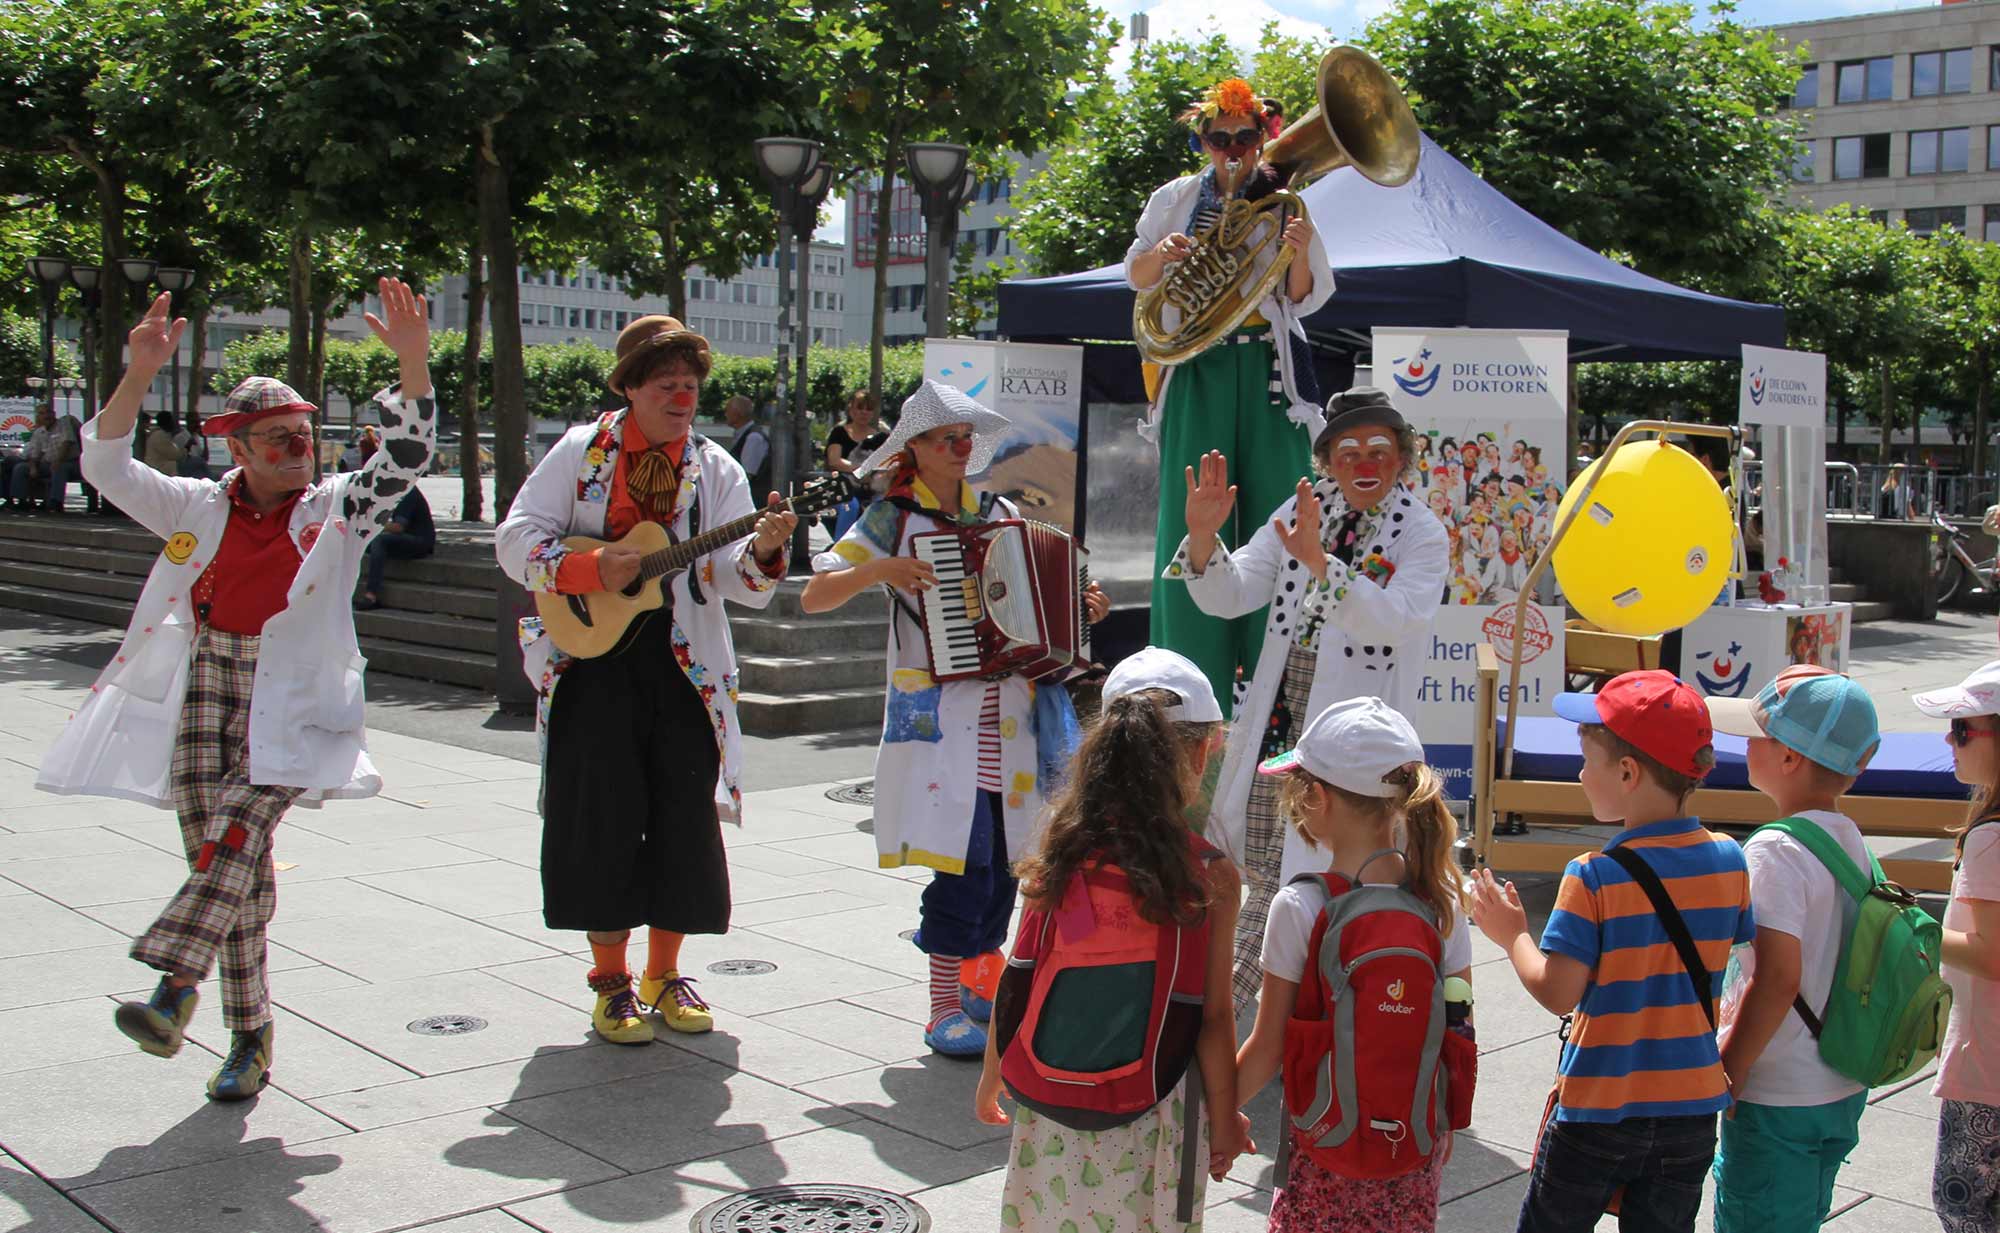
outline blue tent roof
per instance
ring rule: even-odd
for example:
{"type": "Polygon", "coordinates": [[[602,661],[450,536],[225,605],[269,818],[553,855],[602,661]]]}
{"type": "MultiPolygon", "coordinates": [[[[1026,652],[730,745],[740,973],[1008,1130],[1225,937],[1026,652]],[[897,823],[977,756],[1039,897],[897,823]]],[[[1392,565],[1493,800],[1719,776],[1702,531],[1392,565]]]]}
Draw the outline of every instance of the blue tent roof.
{"type": "MultiPolygon", "coordinates": [[[[1784,309],[1707,295],[1640,274],[1575,242],[1507,199],[1426,137],[1414,180],[1399,189],[1382,188],[1345,167],[1308,186],[1303,195],[1328,249],[1338,291],[1306,324],[1315,344],[1347,350],[1366,349],[1372,327],[1466,327],[1568,330],[1572,359],[1621,361],[1739,357],[1742,343],[1780,347],[1786,342],[1784,309]]],[[[1130,340],[1133,296],[1118,265],[1067,276],[1009,281],[1000,287],[998,330],[1007,337],[1130,340]]]]}

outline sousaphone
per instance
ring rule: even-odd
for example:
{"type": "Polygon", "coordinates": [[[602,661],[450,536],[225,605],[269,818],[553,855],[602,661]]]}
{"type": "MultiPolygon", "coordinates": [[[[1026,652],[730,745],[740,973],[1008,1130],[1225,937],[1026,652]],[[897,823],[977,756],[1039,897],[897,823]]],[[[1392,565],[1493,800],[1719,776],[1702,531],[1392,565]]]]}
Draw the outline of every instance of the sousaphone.
{"type": "Polygon", "coordinates": [[[1310,217],[1295,189],[1340,167],[1351,166],[1371,181],[1389,188],[1403,185],[1415,174],[1419,157],[1419,127],[1406,99],[1377,60],[1356,48],[1338,47],[1328,51],[1317,71],[1316,105],[1264,147],[1263,166],[1280,187],[1256,199],[1233,198],[1213,222],[1193,238],[1193,252],[1170,267],[1155,286],[1139,294],[1134,305],[1134,338],[1146,360],[1167,367],[1192,358],[1239,326],[1286,275],[1296,252],[1285,244],[1263,274],[1255,276],[1256,260],[1268,247],[1279,244],[1283,225],[1290,216],[1310,217]],[[1178,316],[1169,327],[1169,308],[1178,316]]]}

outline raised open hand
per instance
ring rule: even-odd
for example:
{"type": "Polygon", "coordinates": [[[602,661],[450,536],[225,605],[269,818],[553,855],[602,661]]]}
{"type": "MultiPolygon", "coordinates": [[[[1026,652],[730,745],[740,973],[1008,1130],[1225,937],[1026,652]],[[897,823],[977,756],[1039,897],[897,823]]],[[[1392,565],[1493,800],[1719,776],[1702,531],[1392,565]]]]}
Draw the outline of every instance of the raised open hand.
{"type": "Polygon", "coordinates": [[[384,276],[377,285],[384,316],[365,313],[365,320],[374,334],[404,360],[427,361],[430,329],[425,298],[415,293],[400,280],[384,276]]]}
{"type": "Polygon", "coordinates": [[[1200,459],[1198,476],[1196,467],[1185,467],[1187,490],[1185,505],[1185,523],[1190,536],[1203,539],[1213,539],[1228,519],[1237,495],[1237,487],[1229,483],[1226,458],[1220,451],[1211,451],[1200,459]]]}
{"type": "Polygon", "coordinates": [[[163,291],[153,302],[128,335],[132,366],[154,372],[171,360],[187,325],[186,318],[171,318],[171,294],[163,291]]]}
{"type": "Polygon", "coordinates": [[[1289,554],[1296,559],[1318,578],[1325,578],[1327,559],[1321,539],[1321,507],[1308,480],[1302,479],[1297,483],[1295,518],[1289,526],[1282,518],[1274,518],[1271,525],[1289,554]]]}

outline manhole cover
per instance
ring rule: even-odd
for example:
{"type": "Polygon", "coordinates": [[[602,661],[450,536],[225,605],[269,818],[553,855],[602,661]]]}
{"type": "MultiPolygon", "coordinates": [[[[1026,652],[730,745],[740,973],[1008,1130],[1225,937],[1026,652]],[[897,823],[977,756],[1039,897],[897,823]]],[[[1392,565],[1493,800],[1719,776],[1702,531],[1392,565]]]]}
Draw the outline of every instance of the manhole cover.
{"type": "MultiPolygon", "coordinates": [[[[776,970],[776,965],[767,961],[748,959],[731,959],[709,964],[706,970],[712,974],[726,976],[750,976],[768,974],[776,970]]],[[[762,1226],[743,1226],[754,1228],[762,1226]]],[[[855,1226],[862,1229],[867,1226],[855,1226]]]]}
{"type": "Polygon", "coordinates": [[[699,1212],[690,1223],[691,1233],[926,1233],[932,1226],[927,1212],[914,1201],[894,1193],[862,1186],[809,1184],[756,1189],[718,1201],[699,1212]]]}
{"type": "Polygon", "coordinates": [[[874,804],[874,781],[871,779],[852,784],[839,786],[828,790],[825,795],[828,799],[839,802],[867,806],[874,804]]]}
{"type": "Polygon", "coordinates": [[[405,1026],[409,1032],[422,1035],[445,1036],[473,1033],[485,1029],[488,1025],[487,1021],[476,1016],[459,1014],[445,1014],[432,1016],[413,1021],[405,1026]]]}

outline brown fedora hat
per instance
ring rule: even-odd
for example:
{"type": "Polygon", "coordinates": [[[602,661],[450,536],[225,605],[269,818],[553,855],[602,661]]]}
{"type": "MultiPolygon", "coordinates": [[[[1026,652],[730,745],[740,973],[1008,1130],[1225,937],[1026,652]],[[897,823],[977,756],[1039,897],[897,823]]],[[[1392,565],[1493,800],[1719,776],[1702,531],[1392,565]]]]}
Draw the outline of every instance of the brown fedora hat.
{"type": "Polygon", "coordinates": [[[705,337],[685,327],[679,319],[668,315],[654,314],[640,317],[632,321],[620,332],[615,348],[616,362],[607,382],[613,393],[624,395],[626,382],[647,358],[663,347],[677,347],[685,349],[697,375],[705,379],[711,366],[710,346],[705,337]]]}

